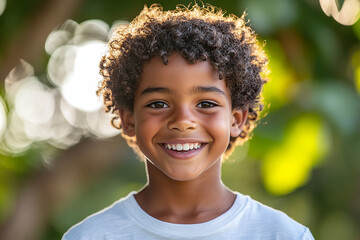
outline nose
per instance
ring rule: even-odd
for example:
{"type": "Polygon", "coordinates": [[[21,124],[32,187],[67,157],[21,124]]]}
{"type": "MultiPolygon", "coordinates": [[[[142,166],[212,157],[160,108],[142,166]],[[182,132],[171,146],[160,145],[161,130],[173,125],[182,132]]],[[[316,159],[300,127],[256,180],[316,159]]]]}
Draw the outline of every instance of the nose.
{"type": "Polygon", "coordinates": [[[197,124],[190,109],[188,109],[184,106],[181,106],[176,109],[175,108],[168,123],[168,127],[169,129],[178,131],[183,132],[189,130],[195,129],[197,125],[197,124]]]}

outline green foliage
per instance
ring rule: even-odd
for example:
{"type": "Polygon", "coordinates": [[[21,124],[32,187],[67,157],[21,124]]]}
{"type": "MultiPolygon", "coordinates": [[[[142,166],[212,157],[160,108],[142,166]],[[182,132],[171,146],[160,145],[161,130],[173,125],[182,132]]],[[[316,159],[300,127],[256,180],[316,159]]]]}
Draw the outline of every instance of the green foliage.
{"type": "MultiPolygon", "coordinates": [[[[271,69],[270,80],[265,86],[264,94],[267,115],[260,121],[251,140],[235,150],[234,154],[223,165],[223,181],[230,188],[250,195],[254,198],[284,211],[297,220],[309,226],[316,239],[356,239],[360,234],[357,225],[360,221],[359,201],[360,163],[360,20],[352,26],[342,26],[324,14],[317,1],[256,0],[233,1],[229,0],[219,1],[207,1],[239,16],[247,8],[250,24],[265,44],[265,48],[270,60],[269,65],[271,69]]],[[[94,182],[87,184],[69,200],[56,209],[50,219],[42,239],[59,239],[66,229],[90,214],[103,208],[133,190],[138,190],[146,180],[143,165],[135,156],[131,155],[114,169],[94,182]]],[[[46,142],[42,145],[32,144],[28,150],[16,156],[0,151],[0,222],[5,220],[11,214],[18,191],[35,172],[48,165],[44,164],[44,153],[54,157],[53,151],[62,153],[46,142]]],[[[80,23],[90,19],[102,19],[110,25],[117,20],[132,20],[145,4],[160,3],[167,9],[173,9],[178,2],[187,5],[192,1],[137,1],[131,2],[111,0],[107,1],[86,0],[72,19],[80,23]]],[[[44,1],[31,0],[8,1],[8,7],[0,18],[0,59],[4,58],[4,51],[14,37],[25,28],[28,18],[33,15],[44,1]]],[[[9,105],[8,119],[13,106],[9,105]]],[[[39,68],[46,69],[46,62],[39,68]]],[[[46,76],[45,70],[38,75],[46,76]]],[[[344,1],[337,1],[341,6],[344,1]]],[[[73,132],[83,131],[79,128],[73,132]]]]}

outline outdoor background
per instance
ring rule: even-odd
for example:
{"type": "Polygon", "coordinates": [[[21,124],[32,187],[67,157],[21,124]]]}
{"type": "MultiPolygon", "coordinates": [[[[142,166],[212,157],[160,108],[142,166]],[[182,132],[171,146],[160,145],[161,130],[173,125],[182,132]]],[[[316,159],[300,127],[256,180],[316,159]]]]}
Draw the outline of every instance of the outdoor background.
{"type": "MultiPolygon", "coordinates": [[[[177,3],[188,5],[190,1],[60,0],[0,0],[0,240],[58,240],[67,229],[87,216],[105,207],[134,190],[138,190],[146,181],[143,165],[126,145],[119,133],[109,125],[110,116],[104,114],[101,104],[95,93],[100,76],[98,72],[98,62],[105,49],[104,44],[113,26],[128,23],[140,12],[145,4],[160,3],[165,10],[174,9],[177,3]]],[[[237,150],[223,166],[223,182],[232,189],[250,195],[255,199],[283,211],[299,222],[309,227],[316,239],[337,240],[360,240],[360,20],[354,24],[348,19],[352,10],[356,10],[356,0],[338,1],[339,8],[347,2],[354,2],[342,19],[333,12],[338,21],[326,15],[317,0],[220,0],[207,2],[239,16],[246,10],[249,24],[256,32],[270,59],[270,82],[265,85],[264,95],[266,104],[263,116],[251,140],[237,150]]]]}

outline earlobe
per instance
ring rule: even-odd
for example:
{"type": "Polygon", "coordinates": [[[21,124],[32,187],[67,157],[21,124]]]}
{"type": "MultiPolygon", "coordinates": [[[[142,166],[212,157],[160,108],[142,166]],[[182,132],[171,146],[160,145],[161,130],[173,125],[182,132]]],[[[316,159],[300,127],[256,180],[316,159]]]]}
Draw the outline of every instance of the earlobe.
{"type": "Polygon", "coordinates": [[[136,136],[135,135],[135,127],[134,114],[130,111],[126,109],[121,109],[120,112],[121,124],[123,131],[123,133],[130,137],[136,136]]]}
{"type": "Polygon", "coordinates": [[[233,109],[232,113],[232,117],[231,128],[230,133],[231,137],[238,137],[242,131],[243,128],[246,122],[248,114],[248,108],[242,109],[243,108],[239,108],[237,109],[233,109]]]}

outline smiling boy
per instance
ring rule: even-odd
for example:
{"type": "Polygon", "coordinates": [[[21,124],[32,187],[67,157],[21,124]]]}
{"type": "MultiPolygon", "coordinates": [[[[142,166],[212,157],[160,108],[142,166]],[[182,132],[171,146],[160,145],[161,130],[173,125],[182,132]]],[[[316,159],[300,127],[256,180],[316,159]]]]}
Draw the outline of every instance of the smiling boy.
{"type": "Polygon", "coordinates": [[[100,66],[104,79],[98,93],[103,95],[107,110],[116,113],[121,120],[121,128],[129,143],[144,160],[148,178],[147,184],[138,192],[133,192],[106,209],[89,217],[69,230],[64,236],[63,240],[88,239],[228,239],[296,239],[309,240],[313,238],[308,229],[290,218],[283,213],[265,206],[249,197],[230,190],[221,182],[221,165],[224,154],[230,154],[234,146],[246,140],[255,125],[258,114],[261,110],[260,94],[264,81],[262,74],[266,69],[267,60],[257,42],[251,29],[245,26],[244,19],[233,16],[224,17],[222,12],[211,7],[203,8],[196,5],[189,9],[178,7],[176,11],[164,11],[158,6],[146,7],[134,21],[127,26],[120,26],[109,41],[109,50],[102,60],[100,66]]]}

